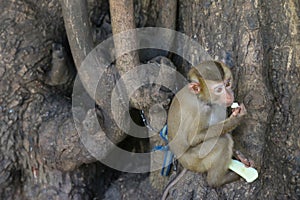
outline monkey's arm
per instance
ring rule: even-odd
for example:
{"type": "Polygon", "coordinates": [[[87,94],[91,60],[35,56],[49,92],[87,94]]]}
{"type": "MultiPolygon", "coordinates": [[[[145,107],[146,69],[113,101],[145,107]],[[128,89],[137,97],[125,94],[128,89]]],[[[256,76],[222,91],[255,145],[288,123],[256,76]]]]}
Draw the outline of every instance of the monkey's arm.
{"type": "Polygon", "coordinates": [[[209,127],[201,130],[195,135],[194,136],[190,135],[189,136],[194,138],[188,138],[189,144],[192,147],[197,145],[201,143],[206,140],[216,137],[218,137],[232,131],[233,130],[239,125],[242,120],[243,120],[244,116],[232,116],[223,121],[209,127]]]}
{"type": "Polygon", "coordinates": [[[206,140],[216,137],[218,137],[232,131],[233,130],[238,126],[245,117],[247,113],[247,111],[244,105],[245,104],[241,104],[239,108],[234,110],[230,117],[225,120],[220,122],[216,124],[203,129],[200,125],[196,130],[200,130],[196,135],[190,134],[188,135],[193,137],[189,138],[188,137],[189,145],[193,147],[201,143],[206,140]]]}

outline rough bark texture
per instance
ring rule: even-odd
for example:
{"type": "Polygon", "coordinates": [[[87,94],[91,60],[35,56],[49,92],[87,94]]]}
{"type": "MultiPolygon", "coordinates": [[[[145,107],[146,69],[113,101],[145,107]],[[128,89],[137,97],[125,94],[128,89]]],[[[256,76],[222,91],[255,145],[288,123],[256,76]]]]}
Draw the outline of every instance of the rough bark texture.
{"type": "Polygon", "coordinates": [[[81,65],[83,60],[94,47],[92,37],[92,33],[89,21],[88,11],[87,9],[88,5],[86,0],[78,0],[74,1],[60,0],[61,5],[64,18],[64,22],[68,36],[70,46],[72,50],[72,54],[75,64],[79,68],[81,65]]]}
{"type": "MultiPolygon", "coordinates": [[[[57,199],[67,197],[75,187],[84,188],[84,181],[79,179],[84,177],[84,170],[76,170],[77,175],[75,183],[72,173],[65,173],[61,171],[73,169],[88,160],[95,161],[89,155],[80,142],[79,138],[73,124],[71,110],[71,105],[64,91],[47,86],[41,81],[45,75],[44,71],[50,67],[52,45],[57,42],[65,43],[65,36],[58,2],[48,1],[39,4],[35,2],[9,1],[1,1],[1,45],[0,49],[1,63],[1,78],[0,85],[1,95],[0,99],[1,111],[0,119],[1,127],[1,156],[0,187],[1,199],[44,199],[50,196],[57,199]],[[76,158],[72,156],[75,152],[76,158]],[[62,187],[58,186],[62,183],[62,187]]],[[[74,191],[74,195],[78,193],[80,197],[79,191],[74,191]]]]}
{"type": "MultiPolygon", "coordinates": [[[[89,1],[89,6],[80,6],[83,0],[67,1],[63,5],[64,15],[68,16],[65,9],[72,9],[71,4],[82,9],[76,18],[65,19],[66,31],[64,27],[61,8],[58,0],[39,1],[35,0],[2,0],[0,10],[0,199],[159,199],[160,193],[150,187],[149,175],[121,173],[97,163],[82,144],[75,128],[71,111],[71,100],[70,91],[72,75],[58,55],[59,70],[51,65],[57,63],[53,55],[55,45],[59,44],[66,50],[65,55],[72,61],[65,62],[73,65],[65,32],[71,30],[73,25],[78,26],[71,34],[78,33],[75,38],[69,38],[73,58],[77,68],[96,41],[101,41],[111,33],[108,1],[89,1]],[[57,76],[67,72],[68,78],[57,76]],[[78,46],[71,46],[77,42],[78,46]]],[[[300,7],[299,2],[291,0],[283,1],[278,0],[270,1],[255,0],[245,1],[230,0],[226,1],[217,0],[187,1],[144,0],[134,2],[135,23],[137,27],[158,26],[173,28],[186,34],[200,43],[215,59],[222,60],[231,66],[235,76],[236,95],[239,102],[244,102],[249,113],[245,122],[234,132],[235,146],[254,160],[259,171],[259,179],[253,183],[247,184],[242,180],[217,189],[210,188],[205,181],[205,174],[188,172],[170,192],[169,199],[300,199],[300,193],[300,68],[299,19],[300,7]]],[[[101,83],[110,85],[107,91],[103,91],[97,100],[98,107],[109,106],[111,91],[118,76],[117,70],[112,66],[107,69],[106,74],[101,83]]],[[[166,95],[159,98],[152,98],[159,89],[150,87],[140,91],[134,107],[147,109],[151,104],[170,98],[166,95]]],[[[148,144],[137,139],[128,138],[121,145],[125,150],[144,152],[148,144]]],[[[99,119],[103,122],[105,134],[118,133],[118,129],[114,122],[108,123],[111,116],[99,108],[99,119]]],[[[174,56],[173,60],[179,71],[185,75],[190,66],[174,56]]],[[[167,56],[169,52],[153,51],[140,59],[145,62],[158,55],[167,56]]],[[[151,120],[160,122],[156,114],[164,110],[159,106],[150,115],[151,120]]],[[[111,140],[119,141],[124,138],[121,133],[111,140]]],[[[84,120],[88,125],[90,116],[86,115],[84,120]]],[[[165,58],[156,62],[163,64],[165,58]]],[[[162,184],[157,181],[158,187],[162,188],[162,184]]],[[[198,57],[196,53],[190,57],[198,57]]],[[[173,179],[173,174],[167,181],[173,179]]]]}
{"type": "Polygon", "coordinates": [[[269,198],[296,199],[300,197],[300,131],[299,124],[300,114],[299,110],[300,102],[300,59],[299,55],[300,49],[299,26],[299,20],[300,6],[299,1],[294,1],[290,0],[285,2],[278,1],[270,2],[263,2],[261,6],[261,15],[263,24],[262,33],[262,38],[265,42],[264,45],[264,62],[267,67],[266,76],[269,80],[268,84],[270,85],[269,90],[274,95],[274,113],[273,117],[270,121],[270,126],[266,132],[266,138],[264,157],[264,168],[262,168],[262,183],[264,183],[260,196],[269,198]],[[273,191],[272,193],[267,191],[273,191]]]}
{"type": "MultiPolygon", "coordinates": [[[[134,11],[133,6],[134,8],[133,0],[110,0],[110,9],[112,25],[112,31],[114,35],[136,28],[135,24],[134,11]]],[[[121,53],[127,48],[132,49],[136,49],[137,47],[135,35],[129,36],[126,33],[114,38],[114,42],[116,53],[117,60],[116,62],[116,66],[120,73],[122,75],[135,67],[139,64],[139,59],[137,51],[130,52],[123,55],[121,53]]]]}
{"type": "MultiPolygon", "coordinates": [[[[297,22],[298,24],[299,5],[293,1],[284,2],[278,1],[267,2],[261,1],[180,1],[179,9],[179,30],[186,33],[200,42],[216,59],[223,60],[233,67],[234,74],[236,78],[236,93],[238,101],[244,102],[249,113],[245,122],[234,134],[236,147],[251,156],[255,161],[260,172],[259,180],[249,185],[243,181],[227,185],[217,190],[207,189],[205,184],[202,188],[197,184],[185,188],[190,182],[199,182],[199,175],[191,177],[192,181],[186,180],[179,183],[171,192],[170,198],[181,199],[189,198],[197,199],[299,199],[299,149],[299,129],[297,123],[299,116],[299,57],[296,52],[299,52],[299,40],[297,22]]],[[[185,67],[182,71],[186,71],[185,67]]]]}

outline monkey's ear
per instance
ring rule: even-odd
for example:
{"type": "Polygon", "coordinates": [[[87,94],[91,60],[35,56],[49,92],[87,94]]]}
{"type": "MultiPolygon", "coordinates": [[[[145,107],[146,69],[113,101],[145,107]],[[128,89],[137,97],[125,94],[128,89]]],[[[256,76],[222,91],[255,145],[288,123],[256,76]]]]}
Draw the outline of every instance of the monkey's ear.
{"type": "Polygon", "coordinates": [[[190,85],[188,86],[191,92],[198,95],[199,93],[200,95],[201,89],[200,83],[194,82],[188,84],[190,85]]]}

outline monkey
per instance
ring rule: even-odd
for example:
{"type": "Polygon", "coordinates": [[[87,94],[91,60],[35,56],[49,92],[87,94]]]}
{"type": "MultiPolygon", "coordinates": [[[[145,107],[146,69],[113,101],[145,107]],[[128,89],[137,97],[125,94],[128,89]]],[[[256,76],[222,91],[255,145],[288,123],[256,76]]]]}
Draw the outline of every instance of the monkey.
{"type": "Polygon", "coordinates": [[[239,125],[247,113],[245,106],[242,104],[237,108],[235,108],[228,119],[226,110],[234,101],[234,95],[232,87],[233,77],[230,68],[223,63],[216,61],[205,61],[199,65],[191,68],[187,76],[189,83],[178,92],[173,99],[169,109],[167,122],[168,126],[169,147],[176,157],[184,169],[173,182],[168,185],[164,192],[162,199],[166,198],[168,194],[168,190],[180,179],[187,170],[198,172],[207,172],[207,182],[210,187],[217,187],[237,180],[241,177],[228,169],[233,153],[236,153],[236,157],[240,159],[246,166],[250,166],[254,165],[252,161],[247,160],[239,151],[233,152],[233,139],[229,133],[239,125]]]}

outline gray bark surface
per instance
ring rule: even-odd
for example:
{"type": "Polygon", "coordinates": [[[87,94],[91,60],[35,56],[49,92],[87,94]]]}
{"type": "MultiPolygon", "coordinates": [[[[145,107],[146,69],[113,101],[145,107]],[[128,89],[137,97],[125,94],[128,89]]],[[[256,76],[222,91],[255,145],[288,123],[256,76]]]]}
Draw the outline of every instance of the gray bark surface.
{"type": "MultiPolygon", "coordinates": [[[[47,84],[53,63],[53,44],[61,44],[66,51],[64,55],[69,58],[68,63],[80,63],[96,43],[106,38],[111,32],[108,2],[104,1],[88,1],[87,10],[83,10],[84,19],[69,19],[79,24],[91,17],[91,22],[78,32],[79,46],[72,46],[77,38],[69,38],[70,48],[66,35],[74,34],[70,23],[65,27],[63,15],[67,7],[62,7],[58,0],[35,1],[31,0],[1,0],[0,7],[0,199],[158,199],[165,184],[174,178],[174,174],[162,180],[148,174],[132,174],[119,172],[100,163],[88,152],[82,143],[75,127],[71,110],[72,74],[66,79],[52,79],[52,85],[47,84]]],[[[135,22],[137,27],[156,26],[171,28],[186,34],[201,44],[214,59],[226,62],[232,69],[235,79],[235,92],[238,102],[245,103],[248,113],[245,122],[233,132],[235,147],[254,160],[259,173],[259,179],[249,184],[243,180],[215,189],[208,186],[205,180],[206,174],[188,172],[170,191],[168,199],[300,199],[300,55],[299,20],[300,6],[299,1],[269,1],[255,0],[247,1],[227,0],[184,1],[144,0],[134,2],[135,22]]],[[[121,141],[124,137],[112,120],[110,114],[101,110],[101,104],[106,106],[110,99],[108,92],[112,90],[118,73],[113,65],[107,72],[101,83],[110,85],[107,91],[102,91],[103,98],[97,97],[99,120],[104,126],[104,132],[117,142],[121,141]]],[[[148,108],[157,101],[168,102],[170,96],[162,95],[153,100],[152,94],[159,89],[150,87],[139,91],[131,106],[138,108],[148,108]]],[[[153,51],[147,55],[140,56],[141,61],[145,62],[158,55],[169,57],[180,72],[185,76],[190,67],[187,63],[176,56],[161,51],[153,51]]],[[[119,144],[123,149],[140,152],[149,151],[149,141],[128,137],[119,144]]],[[[159,121],[158,111],[147,115],[152,121],[159,121]]],[[[195,52],[190,59],[200,59],[195,52]]],[[[65,68],[57,73],[70,72],[65,68]]],[[[71,1],[76,7],[80,1],[71,1]]],[[[89,115],[84,120],[89,125],[89,115]]],[[[161,59],[159,64],[168,61],[161,59]]],[[[133,115],[138,118],[139,112],[133,115]]]]}

